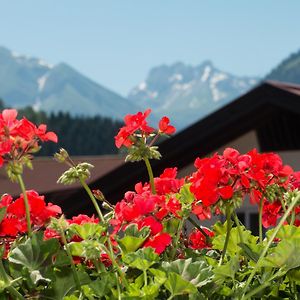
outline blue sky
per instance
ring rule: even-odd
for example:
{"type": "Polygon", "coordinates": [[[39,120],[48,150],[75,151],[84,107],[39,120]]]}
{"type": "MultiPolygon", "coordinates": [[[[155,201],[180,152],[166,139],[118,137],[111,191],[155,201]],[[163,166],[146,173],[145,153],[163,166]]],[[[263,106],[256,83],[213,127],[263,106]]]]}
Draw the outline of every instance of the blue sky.
{"type": "Polygon", "coordinates": [[[239,75],[254,75],[263,76],[284,58],[300,49],[299,37],[300,33],[300,1],[255,0],[248,1],[236,0],[219,1],[189,0],[112,0],[108,1],[96,0],[23,0],[0,0],[0,44],[19,53],[42,58],[51,63],[66,62],[97,82],[125,96],[131,88],[145,78],[150,68],[165,63],[169,64],[178,61],[196,65],[207,59],[211,59],[218,68],[239,75]]]}

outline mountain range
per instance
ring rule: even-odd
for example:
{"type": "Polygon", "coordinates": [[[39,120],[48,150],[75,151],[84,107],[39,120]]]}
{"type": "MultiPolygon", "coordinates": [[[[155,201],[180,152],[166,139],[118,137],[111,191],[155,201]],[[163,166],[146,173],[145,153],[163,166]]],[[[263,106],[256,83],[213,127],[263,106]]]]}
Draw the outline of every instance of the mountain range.
{"type": "Polygon", "coordinates": [[[203,63],[197,66],[192,66],[184,64],[180,62],[172,65],[163,65],[152,69],[149,73],[147,78],[131,90],[128,97],[132,102],[137,104],[142,107],[152,107],[155,114],[162,115],[166,114],[172,118],[173,122],[178,128],[182,128],[202,118],[213,111],[224,105],[238,96],[246,92],[254,85],[258,83],[259,77],[239,77],[220,70],[214,66],[212,62],[208,61],[204,61],[203,63]]]}
{"type": "MultiPolygon", "coordinates": [[[[48,113],[61,111],[68,112],[74,116],[89,116],[100,115],[120,120],[126,114],[151,107],[154,114],[152,121],[157,119],[163,115],[168,115],[172,119],[172,123],[181,129],[200,119],[246,92],[262,79],[257,77],[235,76],[228,72],[220,70],[210,61],[206,61],[196,66],[188,65],[180,62],[169,65],[163,65],[152,68],[146,78],[130,90],[127,98],[123,97],[88,78],[70,66],[64,63],[53,65],[48,64],[40,59],[19,55],[3,47],[0,47],[0,96],[8,106],[17,108],[30,106],[37,110],[42,110],[48,113]]],[[[270,79],[300,83],[300,50],[286,59],[268,74],[265,79],[270,79]]]]}
{"type": "Polygon", "coordinates": [[[61,63],[53,66],[48,64],[42,60],[19,55],[3,47],[0,47],[0,96],[8,106],[19,107],[31,106],[38,110],[42,110],[48,112],[70,112],[71,115],[84,115],[88,116],[99,115],[110,117],[116,119],[121,119],[126,114],[139,109],[130,101],[91,80],[84,76],[67,64],[61,63]]]}

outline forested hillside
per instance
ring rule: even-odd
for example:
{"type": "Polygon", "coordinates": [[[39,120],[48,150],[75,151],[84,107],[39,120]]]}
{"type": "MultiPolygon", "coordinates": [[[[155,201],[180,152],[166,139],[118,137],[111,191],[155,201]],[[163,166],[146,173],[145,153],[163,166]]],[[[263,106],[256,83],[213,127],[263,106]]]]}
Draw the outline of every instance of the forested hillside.
{"type": "MultiPolygon", "coordinates": [[[[28,107],[19,111],[19,117],[24,116],[30,120],[37,124],[44,123],[48,125],[48,130],[57,133],[59,140],[58,144],[50,143],[44,143],[40,152],[39,155],[48,156],[48,155],[52,156],[59,148],[63,147],[72,155],[92,155],[113,154],[118,152],[114,144],[114,137],[119,129],[122,125],[119,121],[115,121],[109,118],[99,116],[91,117],[74,117],[67,113],[47,114],[43,112],[36,112],[30,107],[28,107]]],[[[4,108],[3,101],[0,100],[0,109],[4,108]]]]}
{"type": "Polygon", "coordinates": [[[265,77],[268,79],[282,81],[298,84],[300,84],[300,51],[298,51],[285,59],[265,77]]]}

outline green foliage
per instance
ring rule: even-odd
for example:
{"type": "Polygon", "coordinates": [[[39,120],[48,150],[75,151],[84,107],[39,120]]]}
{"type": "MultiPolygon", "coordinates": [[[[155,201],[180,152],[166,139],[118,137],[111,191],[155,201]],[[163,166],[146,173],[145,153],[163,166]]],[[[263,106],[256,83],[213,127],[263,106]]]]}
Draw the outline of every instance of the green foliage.
{"type": "MultiPolygon", "coordinates": [[[[270,252],[265,258],[263,262],[263,266],[266,266],[280,268],[286,271],[296,268],[300,266],[300,256],[298,255],[300,252],[300,228],[295,226],[289,225],[283,225],[280,229],[276,237],[281,240],[275,247],[271,248],[270,252]]],[[[270,230],[267,234],[268,238],[272,234],[274,230],[270,230]]]]}
{"type": "Polygon", "coordinates": [[[300,239],[296,238],[292,238],[294,239],[285,239],[279,242],[277,246],[271,249],[271,253],[267,256],[266,256],[262,265],[271,267],[282,268],[286,270],[287,271],[291,269],[296,268],[300,266],[300,255],[299,257],[300,249],[300,239]]]}
{"type": "Polygon", "coordinates": [[[44,241],[42,232],[38,232],[33,234],[31,238],[29,238],[12,250],[9,259],[10,264],[11,262],[12,273],[16,277],[22,276],[26,278],[28,285],[32,288],[37,285],[41,282],[51,282],[51,271],[49,274],[49,269],[52,265],[52,259],[54,254],[56,254],[59,248],[59,244],[56,239],[52,239],[44,241]]]}
{"type": "Polygon", "coordinates": [[[119,244],[122,249],[123,254],[127,254],[128,253],[133,252],[139,248],[144,242],[147,238],[150,233],[150,229],[148,227],[144,227],[139,231],[137,226],[136,224],[132,224],[128,226],[127,227],[124,233],[124,237],[118,239],[119,244]]]}
{"type": "Polygon", "coordinates": [[[109,273],[105,273],[101,275],[101,278],[97,278],[96,280],[92,282],[88,285],[92,291],[94,296],[96,296],[100,298],[106,296],[104,295],[109,296],[111,290],[116,284],[116,276],[113,275],[115,274],[109,273]]]}
{"type": "MultiPolygon", "coordinates": [[[[232,229],[230,233],[229,244],[228,242],[227,252],[229,256],[234,257],[237,253],[241,253],[244,248],[245,250],[245,246],[240,246],[242,242],[248,246],[253,251],[254,249],[258,251],[256,244],[258,237],[251,235],[251,231],[247,230],[246,230],[244,226],[240,226],[241,231],[242,235],[242,240],[241,238],[237,227],[233,228],[232,229]]],[[[219,224],[218,223],[215,227],[215,228],[219,234],[217,234],[213,240],[213,248],[215,249],[222,250],[224,246],[226,235],[226,229],[227,225],[226,221],[223,225],[219,224]]]]}
{"type": "Polygon", "coordinates": [[[193,284],[188,281],[184,279],[178,274],[174,272],[170,272],[168,275],[168,278],[164,284],[166,288],[171,294],[172,297],[180,295],[189,294],[194,294],[197,292],[197,288],[193,284]]]}
{"type": "Polygon", "coordinates": [[[100,238],[105,229],[104,227],[99,224],[93,223],[85,223],[85,224],[78,225],[80,224],[72,224],[69,228],[69,232],[75,234],[73,235],[77,235],[83,239],[85,239],[100,238]]]}
{"type": "Polygon", "coordinates": [[[10,263],[15,267],[19,266],[26,267],[29,272],[35,271],[52,264],[52,256],[57,252],[59,248],[59,244],[57,239],[43,240],[43,232],[39,232],[33,234],[31,238],[29,238],[12,250],[9,259],[10,263]]]}
{"type": "MultiPolygon", "coordinates": [[[[75,284],[72,272],[69,268],[65,268],[63,269],[55,270],[53,274],[52,282],[51,283],[50,288],[46,289],[46,290],[41,292],[41,299],[58,300],[60,300],[69,295],[72,295],[73,292],[76,291],[76,284],[75,284]]],[[[77,271],[78,275],[81,285],[89,284],[90,280],[90,279],[86,272],[80,271],[77,271]]]]}
{"type": "Polygon", "coordinates": [[[201,287],[204,286],[212,281],[213,277],[212,267],[208,265],[205,259],[192,262],[192,257],[187,259],[181,259],[170,262],[166,262],[162,264],[164,270],[168,272],[174,272],[182,276],[184,280],[188,281],[197,287],[201,287]]]}
{"type": "MultiPolygon", "coordinates": [[[[8,208],[0,207],[0,224],[6,236],[1,236],[0,259],[0,299],[50,299],[54,300],[143,299],[182,299],[199,300],[210,299],[214,300],[241,299],[297,299],[300,289],[300,228],[292,225],[282,225],[287,222],[294,223],[299,222],[299,215],[294,214],[300,198],[298,189],[284,193],[284,186],[274,184],[267,189],[267,197],[274,201],[283,196],[283,215],[275,228],[267,232],[266,238],[253,236],[237,219],[235,210],[242,202],[244,187],[227,200],[220,200],[213,205],[212,210],[226,212],[226,221],[223,225],[220,221],[214,225],[213,232],[201,229],[191,218],[194,205],[201,205],[201,200],[196,200],[190,189],[189,181],[176,191],[162,195],[152,195],[147,189],[141,194],[129,194],[132,198],[126,196],[119,206],[114,207],[108,204],[111,210],[103,216],[85,181],[90,175],[91,164],[82,163],[67,170],[58,180],[66,185],[79,179],[96,207],[101,223],[95,223],[95,218],[79,217],[80,224],[68,221],[63,215],[44,222],[39,222],[43,215],[37,203],[37,212],[33,213],[36,204],[31,201],[32,231],[27,235],[24,229],[19,230],[17,237],[13,236],[14,225],[12,221],[16,221],[22,202],[12,202],[8,208]],[[144,201],[147,196],[155,203],[149,212],[142,214],[149,209],[144,201]],[[185,224],[186,220],[195,225],[191,235],[185,224]],[[44,228],[50,229],[46,236],[53,234],[56,238],[44,239],[44,228]],[[16,215],[10,215],[11,206],[16,210],[16,215]],[[140,225],[148,218],[145,226],[140,225]],[[139,201],[139,197],[143,197],[143,201],[139,201]]],[[[151,180],[153,178],[149,165],[149,158],[156,158],[156,148],[144,143],[138,148],[132,147],[131,160],[145,159],[151,180]]],[[[18,175],[26,163],[26,159],[19,165],[10,164],[8,170],[11,177],[18,175]]],[[[179,183],[175,180],[161,177],[163,189],[172,189],[179,183]]],[[[65,150],[61,150],[55,159],[73,165],[72,161],[65,150]]],[[[98,200],[106,201],[99,192],[98,200]]],[[[25,223],[19,222],[18,226],[22,227],[25,223]]],[[[231,184],[239,183],[236,179],[231,184]]]]}
{"type": "Polygon", "coordinates": [[[159,256],[154,252],[153,248],[143,248],[135,252],[126,254],[124,258],[124,261],[129,267],[138,269],[142,271],[149,269],[152,265],[159,261],[159,256]]]}

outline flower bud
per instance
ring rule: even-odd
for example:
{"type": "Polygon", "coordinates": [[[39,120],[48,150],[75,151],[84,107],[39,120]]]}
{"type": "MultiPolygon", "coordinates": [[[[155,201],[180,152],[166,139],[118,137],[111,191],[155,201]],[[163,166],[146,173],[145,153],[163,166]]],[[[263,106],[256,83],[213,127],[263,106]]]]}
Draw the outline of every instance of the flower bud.
{"type": "Polygon", "coordinates": [[[54,159],[60,163],[64,163],[69,157],[69,155],[68,153],[65,149],[61,148],[60,148],[59,152],[58,152],[54,154],[54,159]]]}
{"type": "Polygon", "coordinates": [[[93,190],[92,192],[95,198],[100,201],[104,201],[105,199],[105,198],[102,192],[98,189],[97,190],[93,190]]]}

